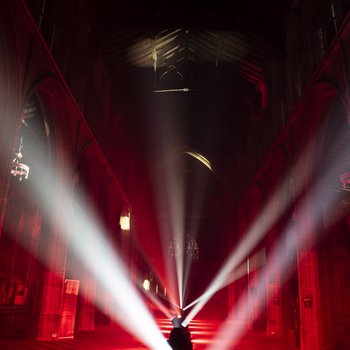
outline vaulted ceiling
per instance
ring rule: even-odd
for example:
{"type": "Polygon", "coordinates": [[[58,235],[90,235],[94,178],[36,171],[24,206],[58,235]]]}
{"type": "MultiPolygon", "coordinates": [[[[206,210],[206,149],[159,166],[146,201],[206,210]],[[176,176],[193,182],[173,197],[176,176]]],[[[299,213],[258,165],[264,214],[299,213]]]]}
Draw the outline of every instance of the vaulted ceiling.
{"type": "MultiPolygon", "coordinates": [[[[161,134],[152,129],[171,130],[173,139],[173,150],[182,147],[193,149],[206,156],[216,165],[223,168],[229,162],[239,167],[238,161],[245,160],[245,144],[250,132],[252,116],[261,106],[260,86],[265,65],[271,54],[283,51],[285,22],[292,0],[198,1],[147,2],[143,1],[87,0],[86,5],[90,16],[92,48],[103,57],[112,86],[112,97],[115,103],[121,105],[135,144],[139,143],[142,155],[145,149],[160,150],[164,145],[159,138],[161,134]]],[[[249,181],[247,174],[240,173],[241,188],[237,190],[239,196],[249,181]]],[[[258,151],[260,145],[252,146],[258,151]]]]}
{"type": "Polygon", "coordinates": [[[158,79],[173,66],[180,71],[184,69],[183,65],[209,64],[215,67],[229,62],[234,64],[236,70],[249,82],[253,84],[258,84],[265,61],[272,48],[280,45],[281,33],[284,29],[286,16],[291,0],[259,0],[202,2],[198,1],[148,2],[137,1],[119,2],[108,0],[89,0],[89,7],[93,21],[96,44],[107,59],[110,67],[110,73],[117,78],[135,68],[148,67],[160,71],[156,77],[158,79]]]}
{"type": "MultiPolygon", "coordinates": [[[[261,108],[261,94],[260,89],[263,71],[271,54],[283,51],[285,22],[292,0],[199,1],[148,2],[144,1],[86,0],[91,26],[91,47],[103,58],[111,84],[113,103],[119,104],[129,129],[128,137],[133,137],[133,143],[138,145],[143,158],[145,149],[158,153],[163,149],[163,153],[175,151],[182,147],[195,150],[207,157],[222,171],[229,163],[234,167],[242,168],[239,162],[247,161],[246,139],[256,139],[251,133],[252,115],[261,108]],[[172,149],[166,149],[165,144],[171,144],[172,149]],[[167,128],[168,134],[160,135],[167,128]],[[173,140],[169,141],[171,132],[173,140]]],[[[240,170],[240,184],[235,187],[237,198],[241,195],[250,178],[240,170]]],[[[260,145],[248,146],[259,153],[260,145]]]]}

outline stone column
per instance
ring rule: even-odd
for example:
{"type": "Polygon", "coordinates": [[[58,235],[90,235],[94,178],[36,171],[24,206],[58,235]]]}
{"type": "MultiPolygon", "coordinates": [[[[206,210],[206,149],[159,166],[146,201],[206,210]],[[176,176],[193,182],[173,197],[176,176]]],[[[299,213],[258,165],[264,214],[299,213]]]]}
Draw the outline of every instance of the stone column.
{"type": "Polygon", "coordinates": [[[299,292],[301,343],[301,350],[324,350],[324,339],[323,335],[326,331],[323,326],[322,317],[322,312],[320,296],[319,266],[318,255],[316,248],[316,233],[317,227],[314,221],[310,195],[309,195],[304,202],[296,216],[297,238],[297,243],[298,247],[297,252],[298,276],[299,284],[299,292]]]}
{"type": "Polygon", "coordinates": [[[95,300],[96,294],[96,279],[92,278],[90,273],[87,271],[82,274],[80,280],[81,288],[82,292],[80,294],[80,298],[78,307],[77,322],[77,331],[90,331],[94,330],[95,326],[95,306],[92,301],[95,300]]]}
{"type": "MultiPolygon", "coordinates": [[[[249,317],[248,313],[238,313],[238,307],[240,306],[247,310],[248,310],[248,279],[247,275],[244,275],[234,282],[234,286],[231,290],[233,293],[232,297],[234,306],[233,305],[233,310],[230,314],[235,322],[244,323],[249,323],[249,317]]],[[[241,242],[244,238],[246,232],[247,226],[247,218],[246,207],[241,207],[238,214],[237,231],[237,244],[241,244],[241,242]]],[[[235,276],[235,270],[232,274],[233,279],[235,276]]],[[[246,265],[246,259],[241,263],[246,265]]]]}
{"type": "Polygon", "coordinates": [[[280,249],[281,245],[280,242],[282,234],[281,232],[282,228],[281,225],[276,224],[274,228],[269,233],[266,239],[266,253],[267,257],[266,270],[267,318],[267,329],[266,327],[267,336],[283,336],[282,300],[281,295],[281,267],[283,264],[282,259],[285,259],[285,255],[281,252],[276,253],[275,249],[280,249]]]}
{"type": "Polygon", "coordinates": [[[282,305],[281,296],[281,274],[276,262],[274,262],[274,266],[271,266],[268,258],[266,282],[267,304],[267,329],[266,327],[267,336],[282,336],[283,332],[282,305]]]}
{"type": "MultiPolygon", "coordinates": [[[[95,306],[97,281],[95,276],[99,273],[96,261],[93,271],[77,260],[75,268],[75,276],[80,282],[79,295],[78,299],[77,314],[76,327],[77,331],[93,331],[95,328],[95,306]]],[[[85,251],[86,254],[94,254],[102,249],[101,246],[96,245],[92,246],[93,242],[87,243],[90,238],[84,236],[84,227],[78,221],[72,234],[78,236],[79,240],[84,240],[85,245],[89,247],[89,251],[85,251]]],[[[92,193],[88,193],[85,199],[87,203],[95,203],[95,207],[93,204],[89,210],[97,212],[97,200],[92,193]]],[[[83,187],[77,187],[77,212],[79,213],[83,204],[79,202],[84,196],[79,196],[79,192],[84,192],[83,187]]],[[[77,215],[78,219],[79,221],[79,215],[77,215]]],[[[92,186],[90,188],[91,191],[92,186]]]]}
{"type": "MultiPolygon", "coordinates": [[[[43,280],[42,298],[39,316],[37,338],[41,340],[52,340],[59,339],[61,335],[61,327],[63,307],[63,300],[65,284],[67,253],[67,238],[70,234],[71,224],[72,202],[72,185],[73,181],[70,182],[71,188],[65,188],[63,185],[63,172],[59,176],[49,186],[48,183],[53,179],[48,179],[47,183],[43,182],[43,189],[51,188],[52,203],[46,205],[51,206],[48,217],[51,219],[46,225],[48,232],[42,232],[42,246],[39,248],[46,252],[45,260],[46,266],[44,273],[43,280]]],[[[42,195],[42,191],[37,194],[42,195]]]]}
{"type": "Polygon", "coordinates": [[[61,237],[60,237],[58,232],[51,232],[49,235],[49,241],[47,244],[47,266],[44,273],[41,305],[39,315],[37,338],[41,340],[54,340],[59,338],[60,323],[60,319],[62,303],[62,299],[64,288],[64,280],[66,264],[66,256],[67,248],[66,241],[61,237]]]}

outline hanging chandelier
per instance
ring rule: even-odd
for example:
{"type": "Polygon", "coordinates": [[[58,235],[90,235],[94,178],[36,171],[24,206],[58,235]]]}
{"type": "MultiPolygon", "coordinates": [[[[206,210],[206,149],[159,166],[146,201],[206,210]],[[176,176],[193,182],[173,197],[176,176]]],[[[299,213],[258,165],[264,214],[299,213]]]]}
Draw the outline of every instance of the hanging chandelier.
{"type": "Polygon", "coordinates": [[[19,180],[22,181],[23,177],[26,179],[28,179],[30,168],[30,167],[22,162],[21,161],[23,155],[21,152],[23,148],[23,137],[20,138],[20,143],[18,148],[18,152],[16,153],[12,163],[11,170],[11,174],[14,176],[19,176],[19,180]]]}
{"type": "Polygon", "coordinates": [[[179,234],[174,237],[174,238],[170,243],[168,248],[169,254],[171,257],[178,258],[182,256],[183,255],[190,258],[190,259],[194,261],[198,261],[199,257],[199,248],[197,243],[195,239],[191,237],[188,233],[185,237],[181,237],[183,236],[179,234]]]}

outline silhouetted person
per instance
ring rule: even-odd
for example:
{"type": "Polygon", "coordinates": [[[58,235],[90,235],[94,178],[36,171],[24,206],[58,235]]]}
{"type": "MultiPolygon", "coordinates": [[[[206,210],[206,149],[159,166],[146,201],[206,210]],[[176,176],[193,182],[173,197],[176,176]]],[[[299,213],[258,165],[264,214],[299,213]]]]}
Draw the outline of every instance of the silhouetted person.
{"type": "Polygon", "coordinates": [[[192,347],[191,336],[187,325],[187,327],[182,326],[183,318],[181,317],[176,317],[172,319],[173,328],[170,334],[170,336],[168,342],[172,349],[175,350],[190,350],[194,349],[192,347]]]}
{"type": "Polygon", "coordinates": [[[184,320],[182,316],[178,315],[179,316],[175,316],[171,321],[171,322],[173,326],[173,328],[182,328],[182,323],[184,320]]]}

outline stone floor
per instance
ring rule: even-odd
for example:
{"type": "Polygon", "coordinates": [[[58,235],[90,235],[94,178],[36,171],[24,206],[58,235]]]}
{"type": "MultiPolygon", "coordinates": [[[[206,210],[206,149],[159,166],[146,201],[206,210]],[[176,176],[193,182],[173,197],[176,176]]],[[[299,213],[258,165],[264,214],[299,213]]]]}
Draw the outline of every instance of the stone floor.
{"type": "MultiPolygon", "coordinates": [[[[143,350],[147,348],[136,339],[117,326],[105,326],[96,328],[95,332],[77,335],[75,339],[52,341],[54,342],[46,342],[33,340],[19,339],[14,339],[0,340],[0,350],[56,350],[60,349],[73,350],[143,350]]],[[[291,350],[292,348],[285,342],[277,338],[267,338],[263,332],[251,331],[243,335],[238,343],[225,350],[291,350]]],[[[191,336],[194,350],[205,350],[212,342],[219,326],[218,322],[211,322],[198,320],[190,324],[191,336]]],[[[159,325],[165,337],[168,338],[171,327],[169,320],[158,320],[159,325]]]]}

